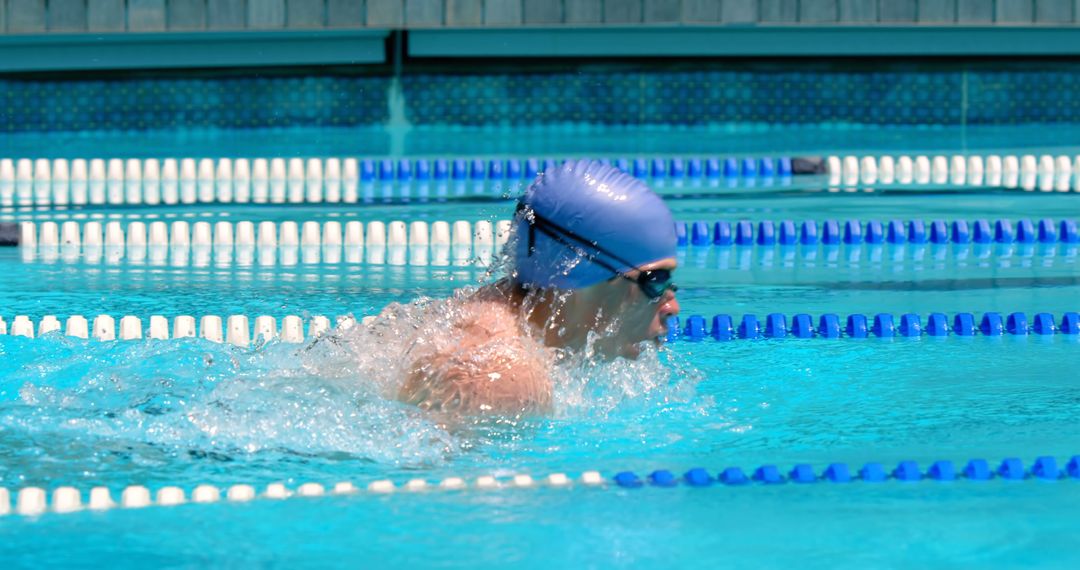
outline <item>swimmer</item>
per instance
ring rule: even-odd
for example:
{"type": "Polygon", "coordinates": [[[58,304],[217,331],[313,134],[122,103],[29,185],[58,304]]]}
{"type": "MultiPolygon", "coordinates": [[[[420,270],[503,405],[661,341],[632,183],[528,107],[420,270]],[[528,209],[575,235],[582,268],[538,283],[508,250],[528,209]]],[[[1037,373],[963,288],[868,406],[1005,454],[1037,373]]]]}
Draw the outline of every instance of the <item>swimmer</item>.
{"type": "Polygon", "coordinates": [[[425,409],[466,413],[541,414],[551,410],[553,385],[549,370],[568,351],[590,350],[602,358],[637,358],[644,342],[660,343],[666,334],[666,319],[680,312],[671,275],[676,268],[676,237],[671,213],[661,198],[641,181],[601,162],[580,160],[552,167],[534,182],[519,201],[507,247],[509,277],[437,307],[440,334],[419,330],[403,360],[403,381],[397,398],[425,409]]]}

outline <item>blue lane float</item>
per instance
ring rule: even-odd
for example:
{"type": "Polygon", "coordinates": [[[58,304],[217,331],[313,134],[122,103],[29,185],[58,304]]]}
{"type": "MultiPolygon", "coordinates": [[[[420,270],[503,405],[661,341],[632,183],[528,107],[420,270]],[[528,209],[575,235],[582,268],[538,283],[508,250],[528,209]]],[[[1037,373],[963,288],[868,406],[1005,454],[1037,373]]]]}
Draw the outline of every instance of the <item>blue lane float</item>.
{"type": "Polygon", "coordinates": [[[955,313],[951,318],[943,313],[932,313],[924,320],[917,313],[904,313],[897,319],[891,313],[878,313],[871,317],[858,313],[848,315],[843,320],[838,314],[826,313],[816,318],[803,312],[790,317],[779,313],[768,314],[763,322],[754,314],[746,314],[739,318],[726,314],[715,315],[708,321],[704,315],[690,315],[682,325],[679,317],[670,317],[667,322],[667,341],[699,342],[709,338],[718,341],[729,341],[734,339],[821,338],[833,339],[844,338],[862,339],[869,338],[918,338],[922,337],[1027,336],[1080,335],[1080,312],[1065,312],[1059,320],[1051,313],[1037,313],[1031,321],[1024,312],[1013,312],[1004,316],[998,312],[986,312],[978,319],[974,313],[955,313]]]}
{"type": "Polygon", "coordinates": [[[1054,456],[1041,456],[1036,458],[1029,469],[1019,457],[1004,458],[995,468],[985,459],[978,458],[969,460],[960,471],[951,460],[937,460],[924,470],[916,460],[902,460],[890,469],[878,462],[870,462],[853,471],[846,463],[832,463],[819,472],[810,464],[797,464],[786,472],[774,465],[763,465],[751,471],[745,471],[739,467],[727,467],[715,473],[700,467],[689,469],[680,477],[667,470],[655,471],[647,477],[641,477],[631,471],[619,472],[610,479],[617,487],[636,488],[647,486],[670,488],[682,485],[691,487],[726,486],[775,485],[788,483],[805,485],[825,483],[840,484],[863,483],[876,484],[889,482],[914,483],[927,481],[944,482],[957,482],[961,481],[982,482],[998,480],[1006,482],[1080,480],[1080,455],[1075,455],[1062,468],[1054,456]]]}
{"type": "MultiPolygon", "coordinates": [[[[630,158],[626,157],[597,159],[635,176],[656,181],[710,179],[771,179],[823,173],[823,162],[818,158],[766,157],[686,157],[653,156],[630,158]]],[[[569,159],[541,158],[509,159],[462,158],[368,159],[358,160],[359,176],[361,180],[402,181],[417,180],[497,180],[532,179],[545,170],[569,159]]]]}
{"type": "MultiPolygon", "coordinates": [[[[642,158],[599,159],[637,177],[660,180],[723,178],[781,178],[804,174],[819,174],[818,161],[808,158],[794,160],[790,157],[658,157],[642,158]]],[[[530,179],[565,160],[548,158],[504,159],[422,158],[418,159],[362,159],[358,161],[359,178],[364,181],[453,180],[497,180],[530,179]]]]}
{"type": "Polygon", "coordinates": [[[795,222],[791,220],[754,222],[743,220],[734,222],[723,220],[710,223],[706,221],[676,222],[676,230],[680,236],[691,236],[678,242],[680,246],[692,245],[698,247],[737,245],[741,246],[806,245],[917,244],[1022,244],[1080,244],[1080,227],[1075,219],[1056,220],[1045,218],[1036,223],[1028,219],[1013,221],[1001,219],[992,222],[982,218],[970,223],[966,220],[932,220],[928,226],[923,220],[892,220],[886,223],[879,220],[847,220],[843,222],[836,220],[795,222]]]}

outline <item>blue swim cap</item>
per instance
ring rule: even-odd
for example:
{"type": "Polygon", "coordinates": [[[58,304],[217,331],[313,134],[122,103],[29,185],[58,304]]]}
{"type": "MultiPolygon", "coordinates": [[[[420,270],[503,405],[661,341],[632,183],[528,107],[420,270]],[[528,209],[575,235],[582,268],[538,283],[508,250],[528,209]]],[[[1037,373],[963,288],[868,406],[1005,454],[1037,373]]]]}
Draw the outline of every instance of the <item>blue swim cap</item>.
{"type": "Polygon", "coordinates": [[[676,239],[673,218],[664,201],[643,182],[615,168],[593,160],[575,160],[549,168],[527,190],[519,202],[515,223],[514,269],[519,283],[543,287],[574,289],[587,287],[615,277],[615,271],[624,272],[662,259],[676,257],[676,239]]]}

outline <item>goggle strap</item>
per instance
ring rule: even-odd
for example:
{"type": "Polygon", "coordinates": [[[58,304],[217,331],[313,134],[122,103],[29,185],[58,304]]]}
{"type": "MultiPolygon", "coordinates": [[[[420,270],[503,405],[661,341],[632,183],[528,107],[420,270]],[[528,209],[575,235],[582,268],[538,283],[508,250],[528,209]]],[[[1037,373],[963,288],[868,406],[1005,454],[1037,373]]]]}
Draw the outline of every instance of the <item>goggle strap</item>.
{"type": "Polygon", "coordinates": [[[605,255],[628,267],[635,267],[635,265],[589,240],[548,220],[520,201],[516,213],[519,214],[528,209],[532,214],[523,218],[530,224],[530,230],[528,246],[530,256],[533,252],[535,244],[534,229],[540,231],[557,242],[568,247],[576,250],[578,254],[586,257],[591,261],[615,273],[621,273],[618,269],[600,259],[598,255],[589,253],[585,248],[591,248],[600,254],[605,255]],[[566,241],[568,239],[572,240],[581,245],[576,246],[566,241]]]}

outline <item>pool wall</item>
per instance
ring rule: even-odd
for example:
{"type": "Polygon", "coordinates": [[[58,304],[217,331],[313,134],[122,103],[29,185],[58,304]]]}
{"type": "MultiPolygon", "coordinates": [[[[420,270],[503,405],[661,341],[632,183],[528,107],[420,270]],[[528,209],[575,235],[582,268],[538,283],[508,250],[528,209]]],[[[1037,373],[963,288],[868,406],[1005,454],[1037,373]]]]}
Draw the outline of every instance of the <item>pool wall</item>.
{"type": "Polygon", "coordinates": [[[476,65],[471,71],[421,64],[407,65],[397,81],[390,70],[301,68],[254,75],[251,70],[151,73],[116,72],[91,76],[0,76],[0,132],[229,128],[382,126],[391,123],[395,102],[400,112],[396,120],[406,125],[529,126],[557,124],[706,126],[733,123],[794,124],[934,125],[938,126],[1070,123],[1080,120],[1080,64],[1069,62],[1020,62],[991,69],[976,63],[956,64],[808,65],[789,60],[785,62],[703,63],[691,69],[631,62],[521,66],[516,70],[476,65]]]}
{"type": "Polygon", "coordinates": [[[739,2],[659,0],[395,0],[131,0],[0,0],[0,132],[123,131],[305,127],[630,125],[697,126],[740,124],[959,126],[1073,123],[1080,114],[1080,97],[1074,96],[1080,66],[1067,58],[1080,52],[1080,5],[1072,0],[750,0],[739,2]],[[862,56],[835,59],[808,56],[862,56]]]}

